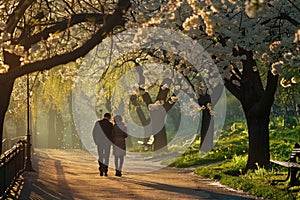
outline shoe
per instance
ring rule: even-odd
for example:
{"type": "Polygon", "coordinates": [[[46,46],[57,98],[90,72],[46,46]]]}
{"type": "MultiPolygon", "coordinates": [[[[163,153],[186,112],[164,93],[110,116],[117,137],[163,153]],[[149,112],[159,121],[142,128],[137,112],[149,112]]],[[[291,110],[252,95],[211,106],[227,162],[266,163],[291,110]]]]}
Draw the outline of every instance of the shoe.
{"type": "Polygon", "coordinates": [[[105,176],[108,176],[108,166],[106,165],[105,164],[104,171],[105,176]]]}
{"type": "Polygon", "coordinates": [[[122,176],[121,171],[117,170],[116,171],[115,177],[116,176],[122,177],[120,176],[122,176]]]}
{"type": "Polygon", "coordinates": [[[102,163],[98,161],[99,165],[99,169],[98,167],[100,174],[100,176],[103,176],[103,164],[102,163]]]}

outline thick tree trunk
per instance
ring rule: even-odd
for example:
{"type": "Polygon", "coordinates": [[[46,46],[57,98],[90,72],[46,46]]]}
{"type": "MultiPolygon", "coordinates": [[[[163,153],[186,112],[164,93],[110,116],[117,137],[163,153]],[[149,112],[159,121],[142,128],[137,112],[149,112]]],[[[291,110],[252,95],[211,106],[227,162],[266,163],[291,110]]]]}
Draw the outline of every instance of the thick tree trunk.
{"type": "Polygon", "coordinates": [[[211,115],[208,109],[206,109],[202,111],[202,119],[200,135],[201,139],[200,140],[200,151],[204,152],[208,152],[212,150],[213,146],[214,128],[214,119],[211,115]]]}
{"type": "Polygon", "coordinates": [[[199,107],[200,106],[204,106],[207,108],[206,109],[202,111],[202,117],[200,135],[200,151],[204,152],[208,152],[212,150],[213,149],[214,131],[214,116],[211,115],[210,110],[208,107],[208,104],[211,104],[212,108],[210,109],[214,109],[214,107],[217,103],[222,95],[224,91],[223,84],[219,84],[214,88],[213,89],[213,93],[210,95],[206,93],[206,94],[201,96],[198,100],[199,107]]]}
{"type": "Polygon", "coordinates": [[[158,133],[154,135],[154,148],[155,152],[157,150],[167,150],[167,140],[166,129],[164,125],[163,127],[158,133]]]}
{"type": "Polygon", "coordinates": [[[248,129],[248,138],[249,142],[248,159],[246,169],[255,169],[259,166],[262,167],[267,165],[269,161],[270,157],[269,148],[269,131],[268,127],[269,123],[269,115],[267,115],[256,117],[251,117],[246,114],[247,123],[248,129]]]}
{"type": "Polygon", "coordinates": [[[243,49],[239,48],[234,52],[238,55],[246,55],[247,59],[242,61],[243,67],[242,73],[237,67],[233,68],[232,76],[230,80],[225,80],[225,87],[241,102],[246,117],[248,129],[248,138],[249,142],[248,159],[246,169],[257,169],[257,167],[264,167],[269,161],[270,156],[269,153],[269,128],[268,130],[270,111],[274,101],[274,96],[277,88],[278,76],[272,74],[270,70],[268,71],[267,82],[264,89],[261,78],[258,70],[256,70],[256,62],[251,51],[247,51],[243,49]],[[240,86],[236,86],[233,82],[239,80],[240,86]]]}
{"type": "MultiPolygon", "coordinates": [[[[146,143],[149,139],[152,133],[150,123],[150,118],[148,117],[146,117],[146,115],[143,110],[141,106],[138,102],[137,100],[137,96],[135,95],[131,95],[130,100],[131,104],[135,106],[135,110],[134,108],[133,111],[130,112],[130,116],[132,113],[131,112],[136,112],[137,115],[140,121],[135,123],[137,124],[141,123],[142,127],[144,127],[144,130],[143,137],[140,138],[143,138],[143,142],[146,143]]],[[[135,119],[135,117],[132,117],[132,119],[135,119]]]]}
{"type": "Polygon", "coordinates": [[[152,131],[152,135],[154,136],[154,150],[167,150],[167,138],[165,124],[166,116],[167,112],[163,106],[156,106],[158,107],[150,111],[150,115],[152,131]]]}
{"type": "Polygon", "coordinates": [[[0,118],[0,139],[1,143],[0,154],[2,154],[2,145],[3,135],[3,131],[5,116],[7,110],[9,105],[11,93],[12,93],[14,82],[14,80],[5,80],[5,79],[2,74],[2,76],[0,80],[0,118]]]}
{"type": "Polygon", "coordinates": [[[277,86],[278,76],[272,75],[269,71],[268,75],[267,84],[265,90],[261,94],[257,94],[253,97],[252,95],[255,94],[253,91],[257,87],[253,87],[249,82],[250,87],[245,87],[244,96],[241,101],[245,114],[247,122],[249,136],[248,137],[249,142],[248,159],[246,169],[257,169],[258,166],[262,167],[266,166],[269,162],[270,157],[269,150],[269,131],[270,113],[274,100],[274,96],[277,86]]]}

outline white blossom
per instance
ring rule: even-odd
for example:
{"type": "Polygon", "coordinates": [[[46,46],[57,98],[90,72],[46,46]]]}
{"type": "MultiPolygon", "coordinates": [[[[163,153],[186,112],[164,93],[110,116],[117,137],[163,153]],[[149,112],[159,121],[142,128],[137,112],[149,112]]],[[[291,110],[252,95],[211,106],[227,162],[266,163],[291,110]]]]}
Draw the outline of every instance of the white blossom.
{"type": "Polygon", "coordinates": [[[292,42],[296,43],[300,43],[300,30],[299,28],[295,34],[294,41],[292,42]]]}
{"type": "Polygon", "coordinates": [[[296,77],[292,77],[291,79],[291,83],[295,84],[298,83],[298,79],[296,77]]]}
{"type": "Polygon", "coordinates": [[[283,55],[286,60],[288,61],[292,59],[293,55],[291,52],[286,52],[288,53],[284,53],[284,55],[283,55]]]}
{"type": "Polygon", "coordinates": [[[277,75],[282,74],[284,66],[284,65],[283,61],[280,61],[276,62],[271,65],[271,72],[273,75],[277,75]]]}
{"type": "Polygon", "coordinates": [[[160,87],[162,88],[160,89],[165,90],[169,88],[168,84],[165,84],[160,87]]]}
{"type": "Polygon", "coordinates": [[[8,72],[9,66],[5,64],[1,63],[0,64],[0,74],[3,74],[8,72]]]}
{"type": "Polygon", "coordinates": [[[280,85],[285,88],[287,88],[291,86],[291,82],[283,78],[282,78],[280,82],[280,85]]]}

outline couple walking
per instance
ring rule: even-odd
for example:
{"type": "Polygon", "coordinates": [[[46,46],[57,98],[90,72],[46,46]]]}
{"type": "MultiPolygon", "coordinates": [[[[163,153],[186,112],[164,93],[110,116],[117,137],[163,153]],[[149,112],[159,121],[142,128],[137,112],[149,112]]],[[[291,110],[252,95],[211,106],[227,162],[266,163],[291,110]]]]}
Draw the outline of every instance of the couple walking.
{"type": "Polygon", "coordinates": [[[111,121],[112,117],[110,113],[105,113],[103,119],[96,122],[93,131],[93,137],[94,141],[97,146],[98,156],[99,156],[98,160],[99,166],[100,176],[107,176],[109,163],[109,158],[110,154],[111,146],[113,146],[113,152],[116,172],[115,176],[122,176],[122,168],[124,161],[124,157],[126,154],[126,147],[125,138],[128,137],[126,127],[121,116],[117,114],[114,118],[114,125],[111,121]]]}

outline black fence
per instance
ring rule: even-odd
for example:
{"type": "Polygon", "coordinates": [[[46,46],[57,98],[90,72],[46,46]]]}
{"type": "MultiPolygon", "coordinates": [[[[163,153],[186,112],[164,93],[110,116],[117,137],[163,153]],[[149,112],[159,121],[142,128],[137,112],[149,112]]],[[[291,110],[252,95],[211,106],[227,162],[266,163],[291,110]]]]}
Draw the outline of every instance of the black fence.
{"type": "Polygon", "coordinates": [[[16,137],[10,138],[6,138],[2,140],[2,152],[4,152],[8,150],[20,140],[25,140],[26,138],[26,136],[18,136],[16,137]]]}
{"type": "Polygon", "coordinates": [[[2,199],[6,194],[12,188],[14,183],[16,180],[24,170],[25,160],[25,149],[26,143],[24,140],[20,140],[10,149],[1,155],[0,160],[0,199],[2,199]]]}

